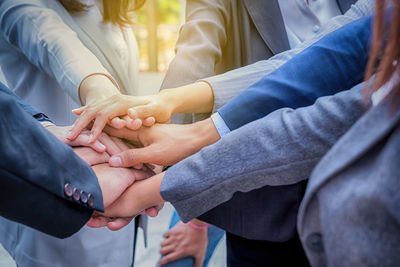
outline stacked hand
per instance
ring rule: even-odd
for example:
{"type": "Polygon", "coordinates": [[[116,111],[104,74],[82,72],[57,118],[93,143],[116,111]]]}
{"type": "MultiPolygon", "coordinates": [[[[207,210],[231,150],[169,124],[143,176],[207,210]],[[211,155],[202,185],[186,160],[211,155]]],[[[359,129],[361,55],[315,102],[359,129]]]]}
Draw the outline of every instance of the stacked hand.
{"type": "MultiPolygon", "coordinates": [[[[191,86],[167,90],[156,95],[135,97],[115,93],[102,98],[91,97],[89,101],[83,102],[87,105],[73,111],[79,117],[70,130],[67,136],[63,135],[63,141],[72,145],[101,146],[106,147],[106,154],[102,154],[101,159],[87,159],[88,163],[98,163],[107,159],[110,166],[121,168],[133,167],[140,170],[146,163],[164,165],[172,165],[197,152],[203,147],[215,142],[219,139],[219,135],[210,119],[190,125],[179,125],[159,124],[169,122],[172,114],[182,112],[192,112],[188,107],[193,108],[190,101],[180,100],[182,95],[186,96],[186,100],[195,99],[196,104],[193,112],[208,112],[212,109],[213,97],[212,91],[207,83],[198,83],[191,86]],[[110,135],[125,139],[136,146],[135,148],[125,144],[125,148],[118,150],[109,151],[113,144],[102,131],[110,135]],[[77,141],[81,139],[89,142],[85,144],[77,141]],[[92,127],[89,132],[86,127],[92,127]]],[[[88,224],[93,227],[107,226],[111,229],[117,229],[121,227],[138,214],[145,212],[152,216],[157,214],[163,200],[160,195],[160,189],[163,173],[151,178],[133,183],[132,179],[119,187],[126,189],[121,196],[114,200],[116,194],[112,194],[113,203],[107,206],[104,214],[95,213],[93,217],[88,224]]],[[[92,90],[83,90],[86,94],[90,94],[92,90]]],[[[101,149],[96,149],[100,154],[105,152],[101,149]]],[[[89,77],[87,84],[92,82],[89,77]]],[[[83,84],[83,89],[89,87],[83,84]]],[[[139,180],[136,176],[133,180],[139,180]]]]}
{"type": "Polygon", "coordinates": [[[117,94],[109,98],[91,103],[72,111],[79,117],[72,127],[71,134],[67,137],[71,140],[73,140],[94,120],[91,130],[91,142],[95,142],[101,134],[103,129],[107,123],[113,127],[119,129],[125,127],[134,130],[139,129],[142,125],[147,126],[152,126],[156,121],[163,123],[169,122],[171,114],[171,112],[166,112],[167,104],[163,102],[157,95],[140,97],[117,94]]]}
{"type": "MultiPolygon", "coordinates": [[[[112,169],[108,172],[99,172],[98,176],[103,193],[110,196],[110,201],[104,201],[105,213],[95,212],[88,225],[92,227],[107,227],[113,230],[117,230],[128,224],[136,216],[144,212],[151,216],[156,216],[161,208],[164,201],[159,193],[164,173],[147,178],[154,174],[146,163],[165,165],[172,165],[195,153],[205,146],[218,141],[219,136],[211,119],[188,125],[156,124],[151,127],[142,127],[136,131],[126,128],[117,129],[108,125],[104,130],[107,134],[101,133],[99,138],[93,144],[85,142],[76,144],[90,146],[99,141],[107,150],[103,152],[94,151],[89,148],[76,147],[76,152],[88,163],[94,166],[96,171],[98,164],[107,163],[112,167],[101,165],[103,167],[112,169]],[[127,180],[118,180],[113,184],[101,183],[102,175],[112,175],[113,171],[127,180]],[[137,171],[123,172],[121,168],[127,168],[134,167],[137,171]],[[115,191],[106,191],[110,188],[115,188],[115,191]],[[139,171],[143,176],[137,177],[139,171]],[[120,138],[131,143],[123,142],[120,138]],[[135,144],[138,148],[131,146],[135,144]],[[149,179],[138,181],[145,178],[149,179]]],[[[75,140],[87,140],[88,131],[84,130],[75,140]]]]}
{"type": "MultiPolygon", "coordinates": [[[[83,134],[92,147],[100,140],[107,148],[108,153],[94,158],[85,156],[88,163],[97,163],[108,160],[111,167],[134,167],[138,169],[142,168],[144,163],[164,165],[172,165],[197,152],[204,147],[218,141],[220,137],[211,119],[190,125],[168,125],[159,123],[169,123],[171,115],[178,113],[211,113],[215,99],[211,88],[205,81],[186,86],[161,91],[158,95],[138,97],[121,95],[120,93],[99,97],[104,90],[84,90],[94,85],[105,84],[97,82],[98,76],[93,82],[90,77],[82,83],[81,98],[89,101],[81,101],[86,106],[72,111],[79,116],[66,139],[74,143],[83,134]],[[103,136],[102,130],[113,136],[125,139],[137,147],[110,152],[109,145],[103,136]],[[92,124],[90,132],[84,129],[92,124]],[[96,97],[87,97],[94,94],[96,97]]],[[[150,178],[133,183],[138,177],[116,181],[114,185],[102,184],[100,174],[96,172],[99,178],[100,186],[107,189],[116,188],[116,190],[109,193],[103,190],[103,194],[110,196],[110,200],[105,201],[105,213],[95,212],[87,225],[93,227],[101,227],[106,226],[112,230],[118,230],[126,225],[138,214],[145,212],[151,216],[156,216],[163,205],[164,201],[160,194],[161,183],[165,173],[161,173],[150,178]]],[[[165,264],[178,258],[190,255],[195,256],[195,266],[201,266],[203,261],[207,244],[207,229],[200,232],[194,232],[187,228],[181,227],[189,231],[172,230],[162,249],[163,257],[159,264],[165,264]],[[167,243],[172,241],[174,236],[183,237],[172,243],[167,243]],[[188,243],[192,244],[191,249],[186,249],[188,243]],[[175,250],[168,249],[175,246],[175,250]]]]}
{"type": "Polygon", "coordinates": [[[105,90],[93,90],[93,87],[98,89],[98,85],[103,83],[99,83],[96,79],[102,79],[98,77],[91,77],[83,81],[80,91],[81,97],[89,100],[81,102],[86,105],[72,111],[79,117],[74,124],[68,139],[73,140],[87,127],[92,123],[90,138],[90,142],[94,143],[100,135],[103,129],[107,124],[117,129],[125,127],[129,129],[135,130],[139,129],[142,125],[149,127],[156,123],[168,123],[172,115],[178,113],[211,113],[214,103],[214,99],[213,92],[210,86],[204,82],[200,82],[176,88],[163,90],[154,95],[140,96],[131,96],[113,92],[111,95],[103,96],[100,94],[105,90]],[[95,81],[90,80],[95,79],[95,81]]]}
{"type": "MultiPolygon", "coordinates": [[[[49,124],[46,128],[55,135],[58,139],[71,146],[74,146],[74,152],[80,157],[89,165],[91,166],[98,179],[99,184],[103,194],[103,206],[107,210],[117,202],[122,202],[119,199],[123,194],[134,182],[149,178],[154,175],[153,171],[154,167],[151,165],[136,164],[133,168],[118,168],[110,167],[108,163],[111,156],[132,148],[132,146],[115,137],[111,137],[104,133],[102,133],[97,141],[91,145],[88,141],[89,135],[89,130],[84,130],[74,141],[70,141],[65,138],[70,127],[61,127],[49,124]]],[[[130,216],[114,216],[110,219],[107,214],[96,213],[93,218],[88,223],[89,226],[96,227],[101,227],[109,225],[110,229],[115,230],[119,229],[126,225],[137,215],[141,213],[145,213],[153,217],[157,215],[162,206],[159,205],[155,207],[151,206],[148,209],[144,209],[139,212],[129,214],[130,216]]]]}

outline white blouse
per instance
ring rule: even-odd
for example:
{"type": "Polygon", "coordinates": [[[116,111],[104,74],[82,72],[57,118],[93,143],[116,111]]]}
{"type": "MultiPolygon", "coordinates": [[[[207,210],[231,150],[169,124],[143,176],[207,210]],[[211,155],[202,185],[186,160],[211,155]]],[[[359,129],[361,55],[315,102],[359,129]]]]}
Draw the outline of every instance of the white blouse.
{"type": "Polygon", "coordinates": [[[308,4],[305,0],[279,0],[278,2],[280,7],[283,19],[288,36],[289,43],[292,48],[305,40],[307,40],[319,33],[322,26],[333,17],[342,14],[336,0],[310,0],[308,4]]]}

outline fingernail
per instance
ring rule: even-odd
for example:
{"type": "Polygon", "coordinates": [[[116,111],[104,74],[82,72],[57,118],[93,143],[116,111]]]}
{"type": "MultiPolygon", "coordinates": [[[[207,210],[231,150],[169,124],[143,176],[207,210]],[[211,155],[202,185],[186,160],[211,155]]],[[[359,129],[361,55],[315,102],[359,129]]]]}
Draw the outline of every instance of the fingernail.
{"type": "Polygon", "coordinates": [[[128,110],[128,114],[135,117],[137,116],[137,112],[135,108],[129,108],[128,110]]]}
{"type": "Polygon", "coordinates": [[[91,143],[93,139],[94,135],[93,137],[93,134],[90,134],[88,141],[88,143],[91,143]]]}
{"type": "Polygon", "coordinates": [[[99,148],[103,150],[104,149],[106,149],[106,146],[101,143],[99,143],[99,148]]]}
{"type": "Polygon", "coordinates": [[[115,167],[121,167],[122,165],[122,161],[120,157],[111,157],[109,161],[110,166],[115,167]]]}

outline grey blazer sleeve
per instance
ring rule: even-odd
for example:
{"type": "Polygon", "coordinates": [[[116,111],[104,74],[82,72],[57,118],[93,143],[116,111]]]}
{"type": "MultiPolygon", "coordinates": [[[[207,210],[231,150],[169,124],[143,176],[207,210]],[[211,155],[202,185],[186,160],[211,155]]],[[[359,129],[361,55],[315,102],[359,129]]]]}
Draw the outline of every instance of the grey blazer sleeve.
{"type": "Polygon", "coordinates": [[[187,221],[204,213],[220,204],[229,200],[236,191],[247,192],[268,185],[284,185],[293,184],[308,178],[312,170],[319,160],[330,148],[352,125],[363,114],[362,95],[362,84],[350,90],[318,99],[314,105],[294,110],[286,108],[278,110],[263,118],[248,124],[226,135],[218,142],[203,149],[198,153],[173,166],[166,173],[161,188],[162,197],[173,204],[183,221],[187,221]]]}
{"type": "Polygon", "coordinates": [[[278,68],[299,53],[329,33],[348,23],[365,16],[372,15],[374,12],[375,7],[374,0],[359,0],[343,15],[333,18],[323,26],[321,33],[314,38],[306,41],[300,44],[296,47],[290,50],[281,53],[267,60],[263,60],[255,63],[223,74],[208,78],[202,80],[209,83],[213,90],[214,94],[214,104],[213,113],[238,94],[260,79],[278,68]]]}
{"type": "Polygon", "coordinates": [[[196,80],[214,75],[215,64],[221,58],[222,50],[227,40],[225,26],[229,23],[225,20],[229,19],[229,1],[223,0],[188,0],[186,4],[186,23],[181,27],[179,37],[175,49],[176,55],[170,64],[164,80],[161,89],[176,87],[195,82],[196,80]]]}

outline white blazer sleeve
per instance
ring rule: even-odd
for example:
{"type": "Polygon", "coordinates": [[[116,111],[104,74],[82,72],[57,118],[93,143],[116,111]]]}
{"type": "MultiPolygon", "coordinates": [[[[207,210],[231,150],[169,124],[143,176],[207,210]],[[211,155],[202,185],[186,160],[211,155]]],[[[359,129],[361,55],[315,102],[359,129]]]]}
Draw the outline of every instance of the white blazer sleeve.
{"type": "MultiPolygon", "coordinates": [[[[55,11],[47,7],[42,1],[36,0],[4,0],[0,2],[0,29],[3,36],[11,45],[15,46],[23,52],[30,62],[49,75],[55,78],[63,89],[79,104],[78,88],[83,78],[92,73],[108,73],[97,58],[81,43],[76,33],[69,28],[55,11]]],[[[51,5],[58,4],[58,1],[54,1],[51,5]]]]}

